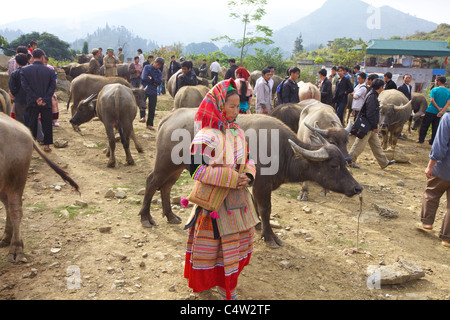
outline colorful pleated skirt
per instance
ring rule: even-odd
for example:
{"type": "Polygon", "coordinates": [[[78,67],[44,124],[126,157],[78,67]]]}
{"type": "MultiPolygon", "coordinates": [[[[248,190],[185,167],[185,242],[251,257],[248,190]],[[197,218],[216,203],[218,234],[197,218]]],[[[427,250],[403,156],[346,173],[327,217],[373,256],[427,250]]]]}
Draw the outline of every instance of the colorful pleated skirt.
{"type": "Polygon", "coordinates": [[[214,233],[213,220],[208,211],[201,209],[194,224],[189,230],[185,263],[184,277],[189,280],[188,285],[195,292],[201,292],[218,286],[226,289],[226,298],[231,300],[231,292],[235,290],[240,272],[249,264],[250,259],[253,249],[253,243],[255,230],[254,227],[244,231],[234,234],[227,235],[215,238],[214,233]]]}

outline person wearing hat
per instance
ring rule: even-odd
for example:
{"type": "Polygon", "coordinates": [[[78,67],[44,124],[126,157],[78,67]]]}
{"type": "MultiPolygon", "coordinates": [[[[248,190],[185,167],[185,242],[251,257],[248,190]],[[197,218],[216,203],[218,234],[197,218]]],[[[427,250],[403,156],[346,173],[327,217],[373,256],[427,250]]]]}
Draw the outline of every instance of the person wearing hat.
{"type": "Polygon", "coordinates": [[[124,62],[124,58],[125,58],[122,47],[119,47],[118,49],[119,53],[117,57],[119,61],[120,64],[123,64],[124,62]]]}
{"type": "Polygon", "coordinates": [[[118,76],[117,69],[117,64],[119,61],[116,57],[114,53],[114,49],[110,47],[110,48],[107,49],[107,54],[104,59],[103,62],[104,67],[105,71],[105,76],[107,77],[111,77],[118,76]]]}
{"type": "Polygon", "coordinates": [[[94,48],[91,52],[93,56],[90,61],[89,64],[88,72],[86,73],[99,75],[101,66],[99,60],[100,56],[100,52],[99,49],[94,48]]]}

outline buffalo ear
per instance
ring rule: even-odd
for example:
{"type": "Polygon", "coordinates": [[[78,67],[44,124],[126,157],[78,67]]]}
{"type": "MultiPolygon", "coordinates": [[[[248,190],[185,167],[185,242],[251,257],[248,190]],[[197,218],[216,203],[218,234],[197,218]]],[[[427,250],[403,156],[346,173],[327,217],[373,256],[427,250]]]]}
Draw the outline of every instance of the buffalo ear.
{"type": "Polygon", "coordinates": [[[89,110],[91,111],[95,111],[97,102],[97,99],[94,100],[89,103],[89,110]]]}

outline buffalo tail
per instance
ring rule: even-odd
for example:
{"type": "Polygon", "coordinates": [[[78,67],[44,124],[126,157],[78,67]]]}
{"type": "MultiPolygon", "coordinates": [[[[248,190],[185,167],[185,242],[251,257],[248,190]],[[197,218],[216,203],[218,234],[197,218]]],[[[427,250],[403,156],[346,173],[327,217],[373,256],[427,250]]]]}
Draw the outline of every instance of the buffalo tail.
{"type": "Polygon", "coordinates": [[[36,151],[47,163],[63,180],[67,182],[81,195],[78,184],[68,175],[68,173],[55,163],[46,156],[40,149],[37,145],[33,140],[33,147],[36,151]]]}

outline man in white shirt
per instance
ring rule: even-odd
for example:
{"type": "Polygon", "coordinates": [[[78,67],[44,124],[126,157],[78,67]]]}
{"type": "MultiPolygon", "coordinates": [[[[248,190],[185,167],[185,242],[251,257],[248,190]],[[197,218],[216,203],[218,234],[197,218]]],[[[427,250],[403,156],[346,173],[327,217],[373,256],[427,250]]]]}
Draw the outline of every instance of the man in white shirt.
{"type": "Polygon", "coordinates": [[[145,58],[141,49],[138,49],[137,51],[139,59],[139,63],[143,68],[143,66],[145,59],[145,58]]]}
{"type": "Polygon", "coordinates": [[[266,68],[262,71],[262,76],[257,80],[255,85],[254,92],[256,96],[256,104],[255,109],[256,113],[260,113],[269,114],[271,111],[271,102],[272,92],[269,83],[272,77],[272,73],[270,69],[266,68]]]}
{"type": "Polygon", "coordinates": [[[365,98],[368,91],[368,89],[365,83],[367,77],[366,73],[362,72],[360,72],[357,77],[357,84],[352,95],[353,95],[352,110],[352,115],[353,113],[355,120],[361,109],[364,104],[365,98]]]}
{"type": "Polygon", "coordinates": [[[219,59],[216,59],[210,66],[211,76],[211,80],[213,80],[212,86],[213,84],[213,86],[217,84],[218,80],[218,75],[221,70],[221,67],[219,63],[219,59]]]}

